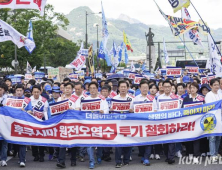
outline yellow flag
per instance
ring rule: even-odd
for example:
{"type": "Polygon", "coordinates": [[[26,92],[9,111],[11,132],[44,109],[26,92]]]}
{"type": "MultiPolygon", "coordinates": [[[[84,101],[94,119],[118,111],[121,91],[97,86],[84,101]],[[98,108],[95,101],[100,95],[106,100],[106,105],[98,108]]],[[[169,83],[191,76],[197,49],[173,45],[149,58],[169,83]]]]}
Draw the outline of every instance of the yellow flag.
{"type": "Polygon", "coordinates": [[[123,32],[124,42],[127,48],[127,50],[131,50],[132,53],[133,51],[133,50],[130,42],[127,36],[123,30],[123,32]]]}
{"type": "Polygon", "coordinates": [[[88,59],[89,65],[91,72],[92,75],[94,72],[94,68],[93,55],[93,49],[91,45],[88,51],[88,59]]]}
{"type": "Polygon", "coordinates": [[[182,7],[188,8],[190,4],[190,0],[169,0],[169,2],[174,10],[174,13],[178,12],[177,11],[182,9],[182,7]]]}
{"type": "Polygon", "coordinates": [[[173,31],[174,36],[180,36],[178,35],[183,34],[188,31],[194,28],[198,28],[199,25],[198,22],[192,21],[193,20],[188,20],[181,18],[171,16],[163,14],[161,15],[165,15],[164,17],[168,22],[170,26],[172,33],[173,31]]]}

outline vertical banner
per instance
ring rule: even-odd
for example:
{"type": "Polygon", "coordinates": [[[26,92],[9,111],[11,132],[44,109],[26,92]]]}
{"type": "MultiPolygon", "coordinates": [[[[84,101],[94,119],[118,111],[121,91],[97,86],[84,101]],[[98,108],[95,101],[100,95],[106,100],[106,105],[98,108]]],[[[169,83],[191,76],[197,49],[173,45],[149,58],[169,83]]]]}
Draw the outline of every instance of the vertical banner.
{"type": "Polygon", "coordinates": [[[89,65],[91,72],[92,75],[94,72],[94,67],[93,54],[93,50],[92,46],[90,46],[88,54],[88,59],[89,65]]]}

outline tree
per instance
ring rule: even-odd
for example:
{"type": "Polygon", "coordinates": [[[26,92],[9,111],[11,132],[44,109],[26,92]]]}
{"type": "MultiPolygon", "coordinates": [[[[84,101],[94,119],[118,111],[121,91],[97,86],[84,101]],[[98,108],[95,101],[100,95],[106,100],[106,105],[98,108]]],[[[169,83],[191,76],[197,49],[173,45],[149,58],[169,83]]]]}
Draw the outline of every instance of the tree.
{"type": "MultiPolygon", "coordinates": [[[[57,31],[59,27],[66,29],[66,27],[69,23],[68,19],[62,14],[55,12],[52,5],[47,5],[45,8],[45,14],[42,18],[37,10],[26,10],[18,9],[15,13],[9,10],[11,9],[0,9],[0,18],[1,18],[25,36],[28,28],[29,20],[32,20],[33,24],[34,37],[36,48],[31,55],[27,51],[25,48],[18,49],[17,53],[19,64],[19,69],[20,73],[24,73],[24,69],[26,68],[26,63],[28,60],[32,67],[37,66],[37,69],[44,65],[44,56],[47,65],[51,65],[55,67],[68,64],[75,58],[77,52],[78,46],[74,43],[70,41],[66,40],[62,38],[57,36],[57,31]]],[[[0,67],[12,67],[11,62],[14,58],[15,45],[11,42],[4,42],[0,44],[0,54],[4,54],[5,58],[0,58],[0,67]]]]}

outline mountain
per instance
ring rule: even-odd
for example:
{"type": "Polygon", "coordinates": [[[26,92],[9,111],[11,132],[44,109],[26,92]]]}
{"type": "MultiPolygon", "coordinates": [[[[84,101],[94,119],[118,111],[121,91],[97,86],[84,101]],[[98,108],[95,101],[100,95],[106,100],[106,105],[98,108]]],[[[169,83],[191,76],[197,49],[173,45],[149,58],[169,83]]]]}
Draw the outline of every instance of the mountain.
{"type": "Polygon", "coordinates": [[[123,14],[119,14],[121,15],[116,19],[119,20],[125,21],[131,24],[135,24],[142,23],[138,20],[133,18],[131,18],[128,16],[123,14]]]}
{"type": "MultiPolygon", "coordinates": [[[[172,41],[180,41],[180,39],[173,36],[169,27],[164,26],[160,25],[147,25],[137,20],[123,14],[122,14],[116,19],[107,19],[108,25],[108,29],[110,34],[107,46],[109,50],[111,49],[113,41],[115,41],[117,45],[120,45],[123,40],[123,30],[125,31],[132,45],[134,51],[133,53],[129,52],[129,56],[145,56],[146,50],[146,46],[147,44],[145,36],[145,32],[147,33],[150,26],[152,29],[152,31],[155,35],[153,40],[155,42],[163,42],[163,38],[165,39],[167,48],[169,50],[174,50],[182,47],[181,43],[166,43],[172,41]]],[[[86,23],[86,10],[88,13],[87,19],[88,23],[87,26],[88,32],[87,30],[88,36],[88,43],[94,44],[94,49],[96,49],[97,35],[97,28],[95,25],[96,23],[99,24],[98,30],[99,34],[99,41],[101,41],[101,34],[102,24],[101,15],[95,15],[90,13],[94,13],[89,7],[83,6],[72,10],[66,17],[69,19],[70,23],[67,28],[68,33],[72,36],[72,40],[75,42],[81,41],[85,41],[86,23]]],[[[203,49],[196,45],[191,42],[187,42],[186,44],[194,56],[199,57],[199,52],[203,52],[208,52],[207,42],[203,42],[204,46],[203,49]]],[[[222,40],[222,28],[216,30],[212,30],[215,41],[222,40]]],[[[201,36],[202,40],[205,41],[207,40],[206,37],[201,36]]],[[[162,43],[161,43],[160,47],[162,50],[162,43]]],[[[158,49],[157,44],[155,44],[157,50],[158,49]]],[[[204,55],[208,55],[207,53],[204,55]]]]}

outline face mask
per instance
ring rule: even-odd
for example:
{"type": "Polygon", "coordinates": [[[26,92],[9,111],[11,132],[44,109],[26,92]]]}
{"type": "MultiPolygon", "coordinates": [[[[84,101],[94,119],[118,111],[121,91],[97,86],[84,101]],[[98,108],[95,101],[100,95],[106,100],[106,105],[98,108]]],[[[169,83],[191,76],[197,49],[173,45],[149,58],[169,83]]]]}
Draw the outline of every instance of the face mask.
{"type": "Polygon", "coordinates": [[[30,98],[31,96],[31,94],[25,94],[25,98],[26,97],[30,98]]]}

